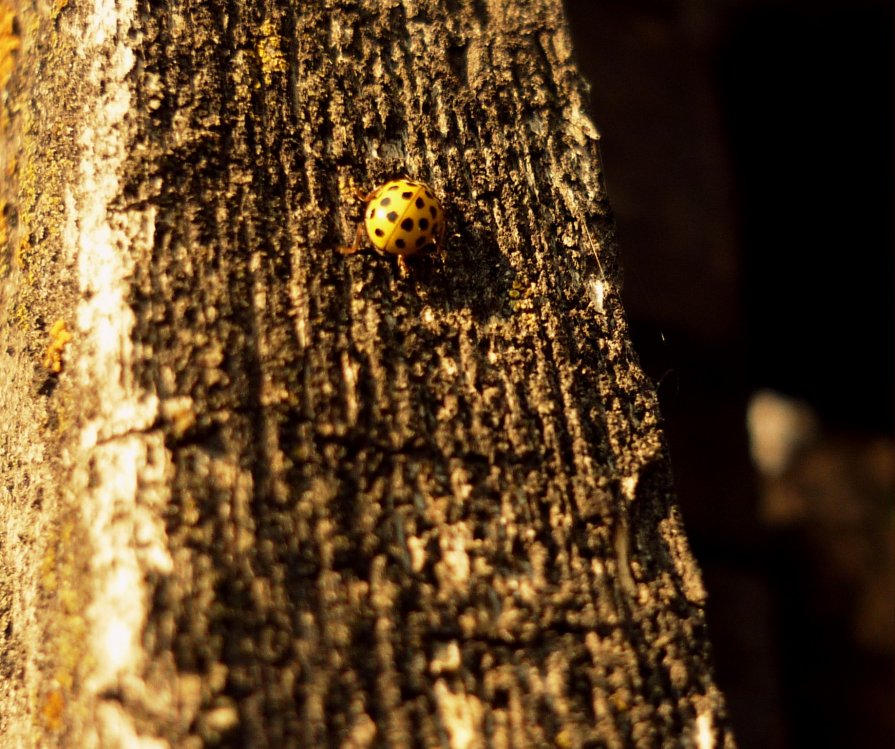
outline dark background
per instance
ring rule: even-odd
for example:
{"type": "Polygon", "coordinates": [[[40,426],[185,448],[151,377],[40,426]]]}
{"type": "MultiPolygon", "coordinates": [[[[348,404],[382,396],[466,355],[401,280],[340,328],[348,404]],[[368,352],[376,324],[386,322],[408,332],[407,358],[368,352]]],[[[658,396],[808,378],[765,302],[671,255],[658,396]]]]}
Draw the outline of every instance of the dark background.
{"type": "Polygon", "coordinates": [[[658,384],[681,505],[710,596],[708,611],[719,681],[725,690],[741,749],[895,746],[893,667],[895,636],[893,465],[893,159],[893,15],[890,3],[865,0],[826,2],[731,0],[566,0],[579,62],[591,85],[591,110],[601,135],[608,190],[617,220],[629,321],[642,364],[658,384]],[[768,388],[790,399],[815,420],[810,439],[779,476],[763,475],[750,463],[746,408],[755,393],[768,388]]]}

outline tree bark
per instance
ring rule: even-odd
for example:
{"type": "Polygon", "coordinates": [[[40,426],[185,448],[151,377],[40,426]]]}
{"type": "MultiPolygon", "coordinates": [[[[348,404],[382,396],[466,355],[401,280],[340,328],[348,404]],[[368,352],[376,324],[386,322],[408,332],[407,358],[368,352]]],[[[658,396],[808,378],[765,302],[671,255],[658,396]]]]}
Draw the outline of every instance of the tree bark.
{"type": "Polygon", "coordinates": [[[675,508],[655,396],[630,347],[619,295],[620,279],[598,149],[559,0],[471,0],[223,3],[131,0],[22,2],[0,9],[0,76],[8,79],[3,108],[4,247],[0,326],[0,659],[3,747],[321,746],[346,747],[733,747],[720,694],[711,676],[700,579],[675,508]],[[346,193],[404,175],[424,180],[440,194],[450,220],[443,248],[412,260],[406,278],[391,259],[369,252],[345,258],[334,250],[351,239],[361,208],[346,193]]]}

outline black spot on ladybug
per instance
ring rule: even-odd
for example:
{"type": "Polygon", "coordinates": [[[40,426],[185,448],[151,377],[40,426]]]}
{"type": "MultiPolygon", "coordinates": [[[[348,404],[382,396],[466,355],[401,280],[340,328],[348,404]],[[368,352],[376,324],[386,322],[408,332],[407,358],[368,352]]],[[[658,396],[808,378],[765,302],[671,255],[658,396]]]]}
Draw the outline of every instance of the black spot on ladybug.
{"type": "Polygon", "coordinates": [[[434,220],[438,212],[438,209],[434,206],[430,206],[430,214],[434,220]]]}
{"type": "Polygon", "coordinates": [[[420,218],[418,222],[420,230],[424,231],[428,229],[429,225],[428,219],[424,218],[420,218]]]}
{"type": "Polygon", "coordinates": [[[410,218],[405,218],[401,223],[401,228],[405,231],[409,232],[413,230],[414,225],[414,221],[410,218]]]}
{"type": "Polygon", "coordinates": [[[423,246],[426,242],[426,238],[425,236],[421,236],[419,237],[418,237],[415,243],[416,247],[419,248],[423,246]]]}
{"type": "Polygon", "coordinates": [[[391,202],[391,198],[389,197],[385,197],[380,201],[380,205],[383,206],[388,206],[391,202]]]}
{"type": "Polygon", "coordinates": [[[369,214],[369,218],[372,219],[374,218],[375,214],[375,209],[371,209],[369,214]]]}
{"type": "Polygon", "coordinates": [[[401,198],[405,200],[409,200],[412,196],[412,191],[404,191],[406,192],[402,192],[401,198]]]}
{"type": "Polygon", "coordinates": [[[419,209],[423,208],[424,204],[424,202],[422,198],[418,197],[415,201],[415,205],[417,209],[419,209]]]}
{"type": "Polygon", "coordinates": [[[398,184],[394,184],[388,187],[388,191],[399,189],[399,185],[398,184]]]}
{"type": "Polygon", "coordinates": [[[384,231],[380,228],[376,228],[374,234],[378,237],[384,237],[384,231]]]}
{"type": "Polygon", "coordinates": [[[394,211],[390,211],[386,216],[387,220],[391,223],[395,223],[397,221],[398,217],[398,213],[394,211]]]}
{"type": "Polygon", "coordinates": [[[405,245],[405,241],[400,238],[395,241],[396,248],[397,247],[400,249],[404,249],[405,245]]]}
{"type": "Polygon", "coordinates": [[[415,187],[418,186],[419,183],[409,180],[405,180],[405,184],[407,184],[415,187]]]}
{"type": "Polygon", "coordinates": [[[433,199],[434,197],[432,193],[427,189],[423,191],[425,192],[425,193],[428,198],[433,199]]]}

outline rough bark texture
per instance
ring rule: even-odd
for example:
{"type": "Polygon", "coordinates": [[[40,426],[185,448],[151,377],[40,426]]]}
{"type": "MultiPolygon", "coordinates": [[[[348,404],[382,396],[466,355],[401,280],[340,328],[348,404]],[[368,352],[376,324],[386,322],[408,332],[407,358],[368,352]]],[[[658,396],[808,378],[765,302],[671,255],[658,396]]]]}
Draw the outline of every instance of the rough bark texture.
{"type": "Polygon", "coordinates": [[[702,587],[673,503],[654,394],[628,345],[597,144],[558,0],[246,3],[59,0],[8,8],[0,68],[16,63],[4,100],[5,246],[0,316],[0,542],[0,746],[503,747],[733,747],[708,662],[702,587]],[[444,250],[414,260],[405,279],[392,261],[370,252],[345,259],[333,249],[351,238],[360,209],[345,193],[398,175],[425,179],[442,195],[450,222],[444,250]]]}

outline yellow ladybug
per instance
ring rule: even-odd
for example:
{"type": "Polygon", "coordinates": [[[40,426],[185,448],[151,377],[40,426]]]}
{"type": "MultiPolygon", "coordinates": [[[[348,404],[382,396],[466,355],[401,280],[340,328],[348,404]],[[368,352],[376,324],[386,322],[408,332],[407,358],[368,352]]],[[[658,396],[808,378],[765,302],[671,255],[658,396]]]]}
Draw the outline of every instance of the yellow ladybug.
{"type": "Polygon", "coordinates": [[[359,191],[356,196],[365,202],[363,223],[358,225],[354,242],[351,246],[339,248],[342,254],[353,254],[360,249],[364,227],[370,241],[379,252],[397,255],[401,271],[407,273],[406,258],[427,247],[437,245],[442,241],[445,223],[441,204],[432,189],[422,182],[406,179],[398,179],[387,182],[366,195],[359,191]]]}

